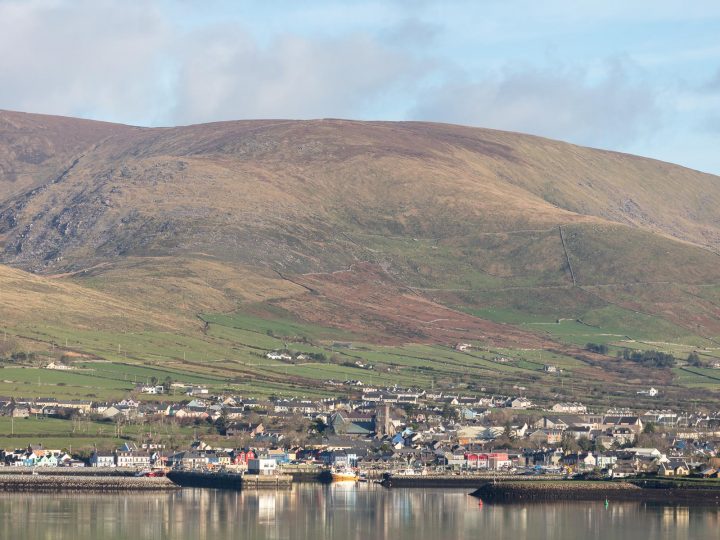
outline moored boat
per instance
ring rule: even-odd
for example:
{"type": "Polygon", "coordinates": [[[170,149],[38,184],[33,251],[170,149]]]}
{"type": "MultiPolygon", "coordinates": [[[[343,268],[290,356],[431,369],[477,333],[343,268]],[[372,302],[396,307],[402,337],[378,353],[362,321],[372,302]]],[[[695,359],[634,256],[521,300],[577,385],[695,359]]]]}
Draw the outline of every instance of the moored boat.
{"type": "Polygon", "coordinates": [[[166,470],[159,468],[153,469],[146,469],[139,471],[134,475],[137,477],[162,477],[166,476],[166,470]]]}
{"type": "Polygon", "coordinates": [[[358,473],[350,469],[331,469],[331,476],[333,481],[354,481],[352,482],[358,481],[359,477],[358,473]]]}

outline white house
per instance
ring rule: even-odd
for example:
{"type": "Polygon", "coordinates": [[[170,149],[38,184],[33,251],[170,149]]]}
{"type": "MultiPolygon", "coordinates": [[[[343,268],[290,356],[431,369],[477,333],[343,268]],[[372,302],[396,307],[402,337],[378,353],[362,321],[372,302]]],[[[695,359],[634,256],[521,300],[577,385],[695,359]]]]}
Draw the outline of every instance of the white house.
{"type": "Polygon", "coordinates": [[[117,467],[143,468],[150,467],[150,455],[147,453],[128,451],[119,451],[117,454],[117,467]]]}
{"type": "Polygon", "coordinates": [[[90,460],[90,467],[116,467],[115,459],[115,455],[113,453],[103,452],[96,452],[91,455],[90,460]]]}
{"type": "Polygon", "coordinates": [[[270,352],[266,354],[266,358],[274,360],[279,360],[288,361],[292,360],[292,356],[286,353],[274,352],[270,352]]]}
{"type": "Polygon", "coordinates": [[[573,414],[587,414],[587,407],[581,403],[575,402],[567,402],[565,403],[556,403],[552,408],[553,412],[573,414]]]}
{"type": "Polygon", "coordinates": [[[514,409],[526,409],[532,407],[533,403],[528,399],[523,397],[513,399],[510,403],[510,407],[514,409]]]}
{"type": "Polygon", "coordinates": [[[248,462],[248,474],[265,475],[270,475],[275,474],[277,467],[277,460],[270,458],[259,458],[255,459],[250,459],[248,462]]]}
{"type": "Polygon", "coordinates": [[[76,368],[60,363],[50,362],[46,367],[46,369],[55,370],[72,370],[76,368]]]}
{"type": "Polygon", "coordinates": [[[139,389],[141,393],[153,395],[162,394],[164,393],[164,387],[161,385],[142,385],[139,389]]]}

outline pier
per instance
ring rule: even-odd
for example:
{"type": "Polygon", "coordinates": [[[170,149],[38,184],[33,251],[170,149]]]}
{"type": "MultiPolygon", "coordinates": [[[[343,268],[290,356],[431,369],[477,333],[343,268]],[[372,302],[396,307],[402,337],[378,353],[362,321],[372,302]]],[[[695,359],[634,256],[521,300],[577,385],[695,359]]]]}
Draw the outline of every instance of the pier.
{"type": "MultiPolygon", "coordinates": [[[[451,488],[478,488],[488,483],[502,483],[510,480],[523,483],[534,482],[540,481],[537,477],[533,476],[523,477],[503,475],[481,474],[464,474],[460,475],[450,474],[429,474],[425,475],[421,474],[409,475],[386,473],[382,476],[381,484],[386,487],[393,488],[440,488],[444,487],[451,488]]],[[[561,477],[545,475],[541,479],[546,480],[561,477]]]]}
{"type": "Polygon", "coordinates": [[[172,471],[167,475],[171,481],[182,487],[201,487],[232,490],[251,489],[286,489],[292,486],[293,476],[283,474],[273,475],[256,475],[228,472],[224,473],[218,472],[186,471],[172,471]]]}
{"type": "Polygon", "coordinates": [[[179,486],[166,477],[157,477],[153,478],[143,477],[116,476],[72,475],[42,475],[25,473],[27,474],[0,474],[0,491],[46,492],[71,491],[113,492],[124,491],[170,491],[179,489],[179,486]]]}
{"type": "Polygon", "coordinates": [[[495,503],[534,502],[549,502],[569,500],[602,501],[654,501],[668,503],[682,501],[701,501],[711,504],[720,504],[720,489],[711,487],[677,487],[641,486],[637,482],[623,481],[589,481],[560,480],[554,481],[519,482],[511,481],[484,484],[471,494],[486,502],[495,503]]]}

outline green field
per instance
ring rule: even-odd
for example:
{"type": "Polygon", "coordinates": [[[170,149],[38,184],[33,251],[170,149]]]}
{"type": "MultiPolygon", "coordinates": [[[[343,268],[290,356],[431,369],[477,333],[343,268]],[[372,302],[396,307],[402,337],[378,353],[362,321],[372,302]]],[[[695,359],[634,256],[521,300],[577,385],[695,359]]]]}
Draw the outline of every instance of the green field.
{"type": "MultiPolygon", "coordinates": [[[[548,350],[495,348],[478,341],[470,351],[458,352],[449,346],[410,344],[399,346],[382,346],[359,342],[346,332],[298,322],[280,309],[263,318],[247,313],[202,315],[206,326],[202,336],[192,337],[154,332],[115,333],[111,332],[69,331],[53,327],[34,328],[31,337],[95,355],[98,359],[81,358],[71,361],[76,370],[66,372],[7,365],[0,373],[0,394],[34,397],[44,396],[99,400],[119,399],[132,394],[136,384],[149,382],[151,378],[208,386],[212,390],[259,396],[280,395],[326,396],[335,392],[326,381],[359,380],[372,385],[426,386],[436,384],[506,387],[511,384],[532,383],[541,394],[557,383],[557,376],[544,373],[543,366],[550,363],[561,369],[564,377],[575,377],[578,391],[595,383],[588,379],[589,364],[575,357],[548,350]],[[265,358],[267,352],[285,348],[298,352],[324,354],[326,361],[279,362],[265,358]],[[335,348],[334,341],[352,342],[352,348],[335,348]],[[495,357],[508,357],[509,363],[494,362],[495,357]],[[373,370],[354,366],[355,362],[371,365],[373,370]]],[[[509,308],[487,308],[470,310],[472,314],[495,322],[513,325],[581,349],[589,342],[609,345],[611,357],[624,348],[644,350],[653,348],[671,352],[681,359],[704,342],[663,320],[611,306],[604,306],[589,311],[576,318],[556,318],[550,314],[528,313],[509,308]]],[[[703,387],[715,390],[720,384],[715,370],[697,368],[693,370],[674,369],[675,383],[680,387],[703,387]]],[[[138,396],[142,399],[180,400],[184,396],[176,393],[169,396],[138,396]]],[[[702,358],[708,361],[718,357],[718,349],[700,350],[702,358]]]]}
{"type": "MultiPolygon", "coordinates": [[[[84,419],[72,420],[39,417],[19,418],[15,419],[0,417],[0,448],[8,449],[25,447],[29,444],[41,444],[48,449],[68,449],[72,447],[76,449],[97,447],[105,449],[114,448],[129,440],[139,442],[150,436],[157,440],[172,442],[188,441],[198,428],[176,426],[170,423],[147,425],[129,423],[121,426],[119,433],[114,422],[103,422],[84,419]]],[[[200,428],[198,432],[214,432],[209,426],[200,428]]]]}

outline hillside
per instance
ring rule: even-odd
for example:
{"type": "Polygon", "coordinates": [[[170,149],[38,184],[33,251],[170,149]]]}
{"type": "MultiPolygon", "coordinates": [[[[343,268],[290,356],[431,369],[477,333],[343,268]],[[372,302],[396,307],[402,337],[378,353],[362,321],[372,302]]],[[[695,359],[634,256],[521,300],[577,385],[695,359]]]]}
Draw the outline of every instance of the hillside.
{"type": "MultiPolygon", "coordinates": [[[[103,343],[90,344],[91,329],[156,333],[154,338],[132,338],[133,361],[143,363],[150,348],[167,364],[188,358],[157,335],[173,334],[191,354],[214,350],[219,364],[207,368],[214,376],[253,377],[283,385],[277,370],[295,370],[301,387],[332,376],[372,376],[320,365],[317,370],[259,365],[253,352],[269,350],[295,338],[320,350],[336,339],[363,343],[390,366],[401,363],[404,353],[376,347],[448,347],[461,340],[507,354],[540,355],[515,374],[521,382],[542,369],[542,351],[551,351],[588,384],[599,377],[621,387],[632,378],[671,385],[697,384],[714,391],[714,375],[645,372],[608,357],[601,358],[581,350],[589,340],[618,348],[663,348],[683,357],[696,348],[709,360],[719,356],[720,325],[720,178],[665,163],[519,134],[438,124],[343,121],[241,121],[172,128],[137,128],[73,119],[0,112],[0,263],[11,266],[0,306],[7,327],[20,338],[54,342],[72,332],[78,348],[112,360],[118,335],[106,335],[103,343]],[[43,295],[26,302],[27,291],[60,288],[78,305],[61,316],[41,308],[43,295]],[[112,314],[116,305],[123,313],[105,320],[94,311],[112,314]],[[294,332],[276,335],[278,326],[294,332]]],[[[414,366],[408,382],[449,377],[446,353],[410,353],[428,366],[414,366]]],[[[458,369],[469,377],[496,378],[493,364],[462,357],[458,369]]]]}
{"type": "Polygon", "coordinates": [[[136,128],[101,122],[80,121],[75,119],[4,111],[0,111],[0,200],[54,180],[58,180],[73,163],[77,159],[111,135],[127,131],[134,131],[136,128]]]}

